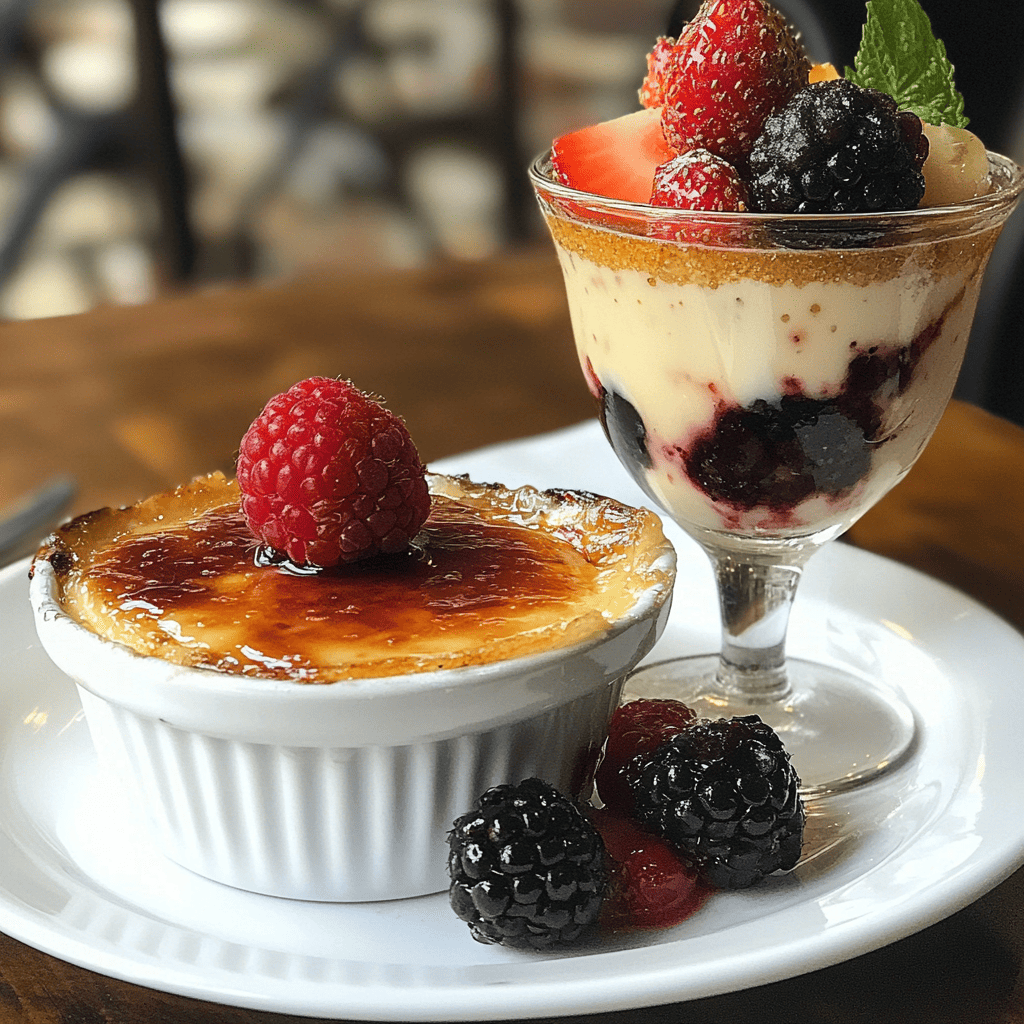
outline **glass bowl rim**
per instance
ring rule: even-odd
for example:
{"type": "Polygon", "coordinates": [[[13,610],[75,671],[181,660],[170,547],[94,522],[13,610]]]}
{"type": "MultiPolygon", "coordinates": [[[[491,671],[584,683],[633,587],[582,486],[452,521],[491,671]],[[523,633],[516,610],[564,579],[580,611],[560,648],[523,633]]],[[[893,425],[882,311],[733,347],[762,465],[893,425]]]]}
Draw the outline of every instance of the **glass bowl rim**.
{"type": "Polygon", "coordinates": [[[691,210],[656,206],[602,196],[575,188],[557,181],[551,174],[551,155],[553,151],[550,147],[531,159],[527,169],[528,176],[537,196],[570,203],[594,214],[614,214],[620,217],[649,222],[690,220],[710,224],[736,225],[740,223],[765,225],[784,223],[818,227],[840,224],[848,229],[869,228],[876,225],[897,226],[923,226],[928,223],[975,218],[1011,209],[1024,190],[1024,168],[1007,156],[987,150],[991,175],[996,186],[994,191],[955,204],[899,210],[846,213],[782,213],[691,210]]]}

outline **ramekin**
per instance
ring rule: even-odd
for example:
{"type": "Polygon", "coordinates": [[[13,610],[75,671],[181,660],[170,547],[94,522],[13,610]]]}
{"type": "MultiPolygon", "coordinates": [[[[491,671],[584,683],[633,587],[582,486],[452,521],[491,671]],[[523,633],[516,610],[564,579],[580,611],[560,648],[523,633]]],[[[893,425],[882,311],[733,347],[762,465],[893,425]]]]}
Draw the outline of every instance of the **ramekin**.
{"type": "Polygon", "coordinates": [[[34,564],[30,592],[39,638],[49,657],[76,683],[100,765],[122,784],[130,804],[167,857],[205,877],[248,891],[296,899],[345,902],[410,898],[448,888],[446,835],[452,824],[490,786],[535,775],[576,796],[587,787],[625,676],[648,653],[665,626],[676,556],[667,540],[655,559],[663,579],[641,592],[629,612],[583,643],[486,665],[317,685],[236,676],[208,669],[184,667],[136,653],[83,627],[62,609],[53,566],[41,555],[34,564]]]}

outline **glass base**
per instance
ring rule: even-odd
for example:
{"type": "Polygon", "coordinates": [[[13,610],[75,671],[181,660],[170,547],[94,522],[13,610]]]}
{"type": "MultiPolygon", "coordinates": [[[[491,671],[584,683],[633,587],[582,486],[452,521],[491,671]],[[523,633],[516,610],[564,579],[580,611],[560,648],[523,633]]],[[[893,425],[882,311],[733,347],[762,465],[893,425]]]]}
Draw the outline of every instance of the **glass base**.
{"type": "Polygon", "coordinates": [[[834,667],[796,659],[786,661],[791,691],[783,701],[754,702],[722,695],[716,679],[718,655],[675,659],[646,666],[627,679],[622,700],[640,697],[681,699],[701,717],[714,719],[756,714],[781,736],[800,778],[802,795],[812,796],[847,790],[866,783],[897,767],[911,754],[916,728],[912,709],[896,694],[834,667]]]}

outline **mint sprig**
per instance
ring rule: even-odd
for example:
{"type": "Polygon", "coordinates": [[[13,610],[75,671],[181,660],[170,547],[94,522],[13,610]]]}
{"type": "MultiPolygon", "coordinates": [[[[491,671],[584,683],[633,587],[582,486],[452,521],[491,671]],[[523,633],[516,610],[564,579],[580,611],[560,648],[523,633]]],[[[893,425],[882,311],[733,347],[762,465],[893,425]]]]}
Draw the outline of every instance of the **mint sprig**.
{"type": "Polygon", "coordinates": [[[910,110],[924,121],[936,125],[945,124],[963,129],[969,123],[963,112],[964,102],[954,83],[953,66],[948,59],[944,44],[934,36],[929,18],[917,0],[867,0],[867,15],[860,47],[852,68],[846,68],[845,77],[861,87],[873,88],[893,96],[900,108],[910,110]]]}

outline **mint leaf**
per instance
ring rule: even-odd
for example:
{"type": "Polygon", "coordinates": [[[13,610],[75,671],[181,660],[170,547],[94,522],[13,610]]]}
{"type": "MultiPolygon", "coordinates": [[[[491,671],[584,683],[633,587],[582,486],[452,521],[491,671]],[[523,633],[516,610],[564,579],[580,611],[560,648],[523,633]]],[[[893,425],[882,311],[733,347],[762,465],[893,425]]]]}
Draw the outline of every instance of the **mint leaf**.
{"type": "Polygon", "coordinates": [[[855,67],[846,69],[846,77],[857,85],[876,89],[893,96],[900,108],[912,111],[924,121],[934,125],[946,124],[963,129],[969,123],[963,112],[964,102],[953,81],[953,67],[947,58],[944,44],[934,36],[929,18],[917,0],[867,0],[867,15],[860,47],[854,61],[855,67]]]}

